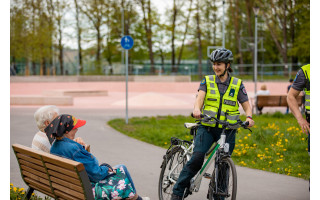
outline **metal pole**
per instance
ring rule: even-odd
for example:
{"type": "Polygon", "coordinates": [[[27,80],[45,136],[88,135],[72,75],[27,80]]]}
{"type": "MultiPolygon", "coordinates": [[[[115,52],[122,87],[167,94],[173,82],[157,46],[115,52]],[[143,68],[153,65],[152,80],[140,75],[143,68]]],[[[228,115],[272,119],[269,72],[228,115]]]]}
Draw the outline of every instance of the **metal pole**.
{"type": "Polygon", "coordinates": [[[126,124],[128,124],[128,50],[126,50],[126,124]]]}
{"type": "MultiPolygon", "coordinates": [[[[122,38],[124,35],[124,10],[121,6],[121,17],[122,31],[122,38]]],[[[124,61],[124,49],[122,49],[121,54],[121,63],[123,67],[124,61]]]]}
{"type": "Polygon", "coordinates": [[[225,48],[225,1],[223,0],[223,28],[222,32],[223,36],[223,42],[222,40],[223,45],[222,43],[223,48],[225,48]]]}
{"type": "MultiPolygon", "coordinates": [[[[256,99],[257,89],[257,13],[255,16],[255,41],[254,56],[254,80],[255,84],[254,87],[255,97],[256,99]]],[[[255,108],[255,112],[257,115],[257,108],[255,108]]]]}

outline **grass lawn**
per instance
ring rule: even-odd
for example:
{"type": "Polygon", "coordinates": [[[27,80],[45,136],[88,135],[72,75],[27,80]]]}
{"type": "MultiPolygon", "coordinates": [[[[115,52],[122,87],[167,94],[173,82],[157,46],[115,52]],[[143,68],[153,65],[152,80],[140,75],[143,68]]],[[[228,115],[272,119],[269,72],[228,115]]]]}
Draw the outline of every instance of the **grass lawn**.
{"type": "MultiPolygon", "coordinates": [[[[310,175],[310,158],[307,151],[307,136],[301,131],[299,126],[295,119],[292,115],[285,115],[277,112],[273,114],[266,114],[258,116],[253,116],[255,121],[255,125],[252,129],[253,133],[247,130],[239,129],[236,139],[236,145],[232,157],[234,161],[237,165],[293,176],[308,179],[310,175]]],[[[108,122],[111,127],[129,136],[167,149],[170,145],[170,138],[174,136],[183,139],[191,139],[188,129],[183,126],[184,122],[194,122],[194,118],[179,115],[179,116],[136,117],[130,119],[127,126],[124,119],[115,119],[108,122]]],[[[244,120],[245,116],[240,117],[244,120]]]]}

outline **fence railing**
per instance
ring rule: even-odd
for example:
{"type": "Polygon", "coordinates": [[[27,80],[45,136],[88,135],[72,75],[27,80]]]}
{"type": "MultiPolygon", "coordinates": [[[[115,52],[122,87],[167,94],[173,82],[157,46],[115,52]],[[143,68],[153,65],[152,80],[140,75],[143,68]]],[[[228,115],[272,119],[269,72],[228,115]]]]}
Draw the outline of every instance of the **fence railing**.
{"type": "MultiPolygon", "coordinates": [[[[189,61],[181,64],[173,66],[169,63],[163,63],[165,64],[158,63],[154,64],[154,70],[152,74],[151,69],[152,66],[148,63],[137,63],[129,65],[129,75],[159,75],[157,76],[165,75],[199,75],[199,65],[197,61],[189,61]]],[[[258,80],[262,80],[269,76],[282,76],[288,78],[294,77],[298,69],[307,63],[287,63],[285,64],[282,63],[278,64],[258,64],[258,80]]],[[[101,72],[97,72],[93,64],[88,65],[84,65],[83,74],[81,75],[125,75],[125,66],[120,63],[116,63],[111,66],[103,65],[101,72]]],[[[15,67],[11,66],[12,75],[40,75],[40,65],[38,64],[33,65],[29,64],[27,68],[25,63],[15,63],[15,67]]],[[[232,64],[233,75],[248,76],[253,76],[254,71],[253,64],[232,64]]],[[[201,75],[214,74],[212,64],[208,61],[203,61],[201,68],[201,75]]],[[[64,75],[77,75],[77,65],[73,63],[67,63],[63,66],[65,70],[64,75]]],[[[43,75],[61,75],[59,66],[50,66],[47,64],[43,75]]]]}

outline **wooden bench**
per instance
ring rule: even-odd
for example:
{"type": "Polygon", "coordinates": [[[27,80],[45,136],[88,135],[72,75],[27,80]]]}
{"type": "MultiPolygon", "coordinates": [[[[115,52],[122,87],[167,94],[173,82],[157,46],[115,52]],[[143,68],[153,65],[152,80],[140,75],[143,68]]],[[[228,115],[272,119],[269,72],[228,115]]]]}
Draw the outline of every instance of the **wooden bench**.
{"type": "Polygon", "coordinates": [[[28,200],[35,189],[55,199],[66,199],[71,200],[86,199],[93,200],[94,198],[90,182],[83,164],[78,162],[33,149],[19,144],[13,144],[12,147],[18,161],[19,166],[22,178],[29,187],[24,198],[28,200]]]}
{"type": "MultiPolygon", "coordinates": [[[[257,108],[270,107],[288,107],[287,99],[287,95],[258,95],[257,97],[256,104],[257,108]]],[[[302,97],[301,95],[297,97],[299,107],[300,106],[301,106],[303,102],[303,95],[302,97]]]]}

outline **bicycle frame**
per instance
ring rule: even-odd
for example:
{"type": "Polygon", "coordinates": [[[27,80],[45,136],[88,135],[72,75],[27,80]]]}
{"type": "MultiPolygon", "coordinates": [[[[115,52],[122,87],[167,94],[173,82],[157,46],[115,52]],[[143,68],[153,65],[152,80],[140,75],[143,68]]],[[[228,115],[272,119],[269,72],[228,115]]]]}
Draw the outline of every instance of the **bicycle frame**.
{"type": "Polygon", "coordinates": [[[216,147],[215,148],[209,156],[209,157],[198,173],[193,179],[190,187],[190,191],[193,191],[198,192],[201,184],[202,179],[204,175],[209,168],[215,160],[216,156],[216,153],[219,148],[225,148],[226,143],[225,142],[226,138],[225,131],[223,131],[220,138],[217,143],[216,147]]]}

